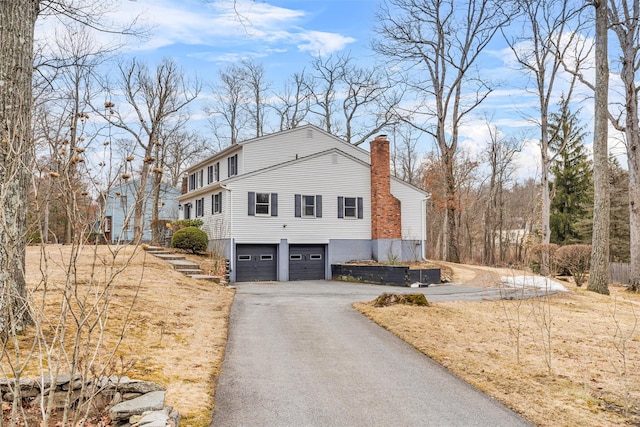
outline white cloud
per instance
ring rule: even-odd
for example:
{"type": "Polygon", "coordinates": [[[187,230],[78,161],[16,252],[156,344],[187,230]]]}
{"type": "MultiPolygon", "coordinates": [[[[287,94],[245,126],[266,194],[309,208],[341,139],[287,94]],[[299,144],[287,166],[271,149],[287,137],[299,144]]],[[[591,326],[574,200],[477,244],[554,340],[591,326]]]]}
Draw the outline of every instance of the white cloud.
{"type": "Polygon", "coordinates": [[[354,38],[348,37],[333,33],[314,31],[308,31],[299,33],[299,37],[304,41],[298,44],[298,48],[302,51],[305,51],[314,54],[326,55],[344,49],[347,45],[356,41],[354,38]]]}
{"type": "MultiPolygon", "coordinates": [[[[213,0],[206,2],[199,0],[178,1],[174,0],[139,0],[135,2],[127,1],[116,11],[104,18],[116,25],[125,26],[134,21],[148,30],[148,37],[140,42],[129,39],[126,49],[137,51],[149,51],[175,45],[183,45],[208,47],[223,51],[247,50],[247,45],[256,51],[271,52],[287,51],[286,46],[296,46],[300,52],[309,52],[326,54],[340,50],[356,39],[336,33],[318,31],[304,27],[310,19],[306,11],[281,7],[262,2],[243,0],[232,2],[228,0],[213,0]]],[[[41,25],[41,32],[50,32],[46,26],[41,25]]],[[[102,34],[101,38],[113,38],[113,36],[102,34]]],[[[213,60],[217,55],[210,55],[213,60]]]]}

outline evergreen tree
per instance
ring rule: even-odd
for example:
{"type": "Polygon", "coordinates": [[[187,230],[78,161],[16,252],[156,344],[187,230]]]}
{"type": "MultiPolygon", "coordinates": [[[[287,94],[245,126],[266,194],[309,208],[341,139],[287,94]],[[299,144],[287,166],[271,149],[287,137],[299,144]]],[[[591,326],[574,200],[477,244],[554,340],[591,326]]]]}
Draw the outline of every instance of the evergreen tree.
{"type": "Polygon", "coordinates": [[[609,171],[611,203],[610,232],[610,255],[611,261],[618,262],[630,262],[630,249],[629,192],[628,185],[629,181],[628,172],[621,167],[617,159],[611,157],[609,171]]]}
{"type": "Polygon", "coordinates": [[[551,242],[560,245],[583,243],[589,243],[588,237],[577,228],[576,224],[587,216],[589,207],[592,203],[593,192],[591,179],[592,167],[583,143],[586,133],[577,116],[578,112],[571,112],[566,102],[562,99],[560,111],[550,116],[551,146],[556,155],[551,168],[553,179],[550,223],[551,233],[551,242]]]}

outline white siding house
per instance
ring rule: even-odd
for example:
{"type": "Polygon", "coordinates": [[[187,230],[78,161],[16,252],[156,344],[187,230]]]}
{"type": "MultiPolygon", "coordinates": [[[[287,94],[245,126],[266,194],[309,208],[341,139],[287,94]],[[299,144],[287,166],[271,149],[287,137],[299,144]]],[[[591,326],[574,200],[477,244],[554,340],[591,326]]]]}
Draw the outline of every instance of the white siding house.
{"type": "Polygon", "coordinates": [[[181,218],[201,218],[210,240],[210,249],[231,260],[231,281],[321,279],[329,278],[331,263],[374,258],[384,262],[391,256],[404,260],[420,260],[424,254],[425,236],[425,202],[428,196],[425,192],[395,178],[389,178],[388,141],[386,158],[378,161],[386,171],[391,190],[390,199],[398,199],[401,222],[401,234],[388,236],[372,230],[372,213],[377,202],[372,200],[372,168],[368,152],[345,142],[311,125],[239,143],[191,167],[187,172],[187,191],[179,197],[181,218]]]}

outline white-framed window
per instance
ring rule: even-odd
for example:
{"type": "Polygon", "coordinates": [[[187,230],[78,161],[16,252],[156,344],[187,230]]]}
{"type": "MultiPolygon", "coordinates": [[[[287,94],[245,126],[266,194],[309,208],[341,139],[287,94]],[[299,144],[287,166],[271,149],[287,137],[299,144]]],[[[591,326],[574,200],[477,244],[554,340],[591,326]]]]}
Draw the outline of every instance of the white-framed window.
{"type": "Polygon", "coordinates": [[[214,182],[214,165],[211,165],[207,167],[207,184],[212,184],[210,183],[214,182]]]}
{"type": "Polygon", "coordinates": [[[278,198],[276,193],[248,192],[248,216],[278,216],[278,198]]]}
{"type": "Polygon", "coordinates": [[[194,173],[189,175],[189,191],[195,190],[196,188],[196,173],[194,173]]]}
{"type": "Polygon", "coordinates": [[[255,193],[255,215],[270,215],[270,193],[255,193]]]}
{"type": "Polygon", "coordinates": [[[238,174],[238,154],[229,157],[228,160],[228,177],[230,177],[234,176],[238,174]]]}
{"type": "Polygon", "coordinates": [[[357,214],[357,207],[356,198],[354,197],[345,197],[344,200],[344,217],[347,218],[356,218],[357,214]]]}
{"type": "Polygon", "coordinates": [[[220,181],[220,162],[216,162],[216,163],[214,166],[214,175],[215,181],[220,181]]]}
{"type": "Polygon", "coordinates": [[[204,183],[204,171],[202,168],[201,170],[197,172],[197,180],[196,185],[197,183],[197,188],[199,188],[203,187],[204,183]]]}
{"type": "Polygon", "coordinates": [[[314,218],[322,218],[322,195],[301,195],[297,194],[294,196],[295,204],[295,217],[314,218]]]}
{"type": "Polygon", "coordinates": [[[120,206],[121,208],[126,210],[128,208],[128,204],[127,195],[124,195],[120,196],[120,206]]]}
{"type": "Polygon", "coordinates": [[[212,196],[212,214],[222,213],[222,192],[220,192],[213,195],[212,196]]]}
{"type": "Polygon", "coordinates": [[[196,218],[204,216],[204,198],[201,198],[196,200],[196,214],[195,212],[196,218]]]}
{"type": "Polygon", "coordinates": [[[363,219],[363,197],[344,197],[338,196],[338,218],[355,219],[363,219]]]}

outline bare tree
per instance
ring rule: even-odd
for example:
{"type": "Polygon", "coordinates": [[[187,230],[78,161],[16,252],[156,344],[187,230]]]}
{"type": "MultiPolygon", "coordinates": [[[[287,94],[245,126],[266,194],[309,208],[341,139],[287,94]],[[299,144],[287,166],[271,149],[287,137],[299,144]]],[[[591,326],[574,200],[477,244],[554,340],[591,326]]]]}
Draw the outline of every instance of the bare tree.
{"type": "MultiPolygon", "coordinates": [[[[583,6],[560,0],[544,0],[540,1],[520,0],[517,4],[522,13],[524,23],[522,36],[506,39],[519,66],[534,81],[532,90],[537,100],[538,116],[532,119],[540,129],[541,179],[542,206],[541,219],[542,245],[550,244],[550,211],[551,201],[549,179],[551,166],[562,147],[554,153],[550,149],[551,142],[554,138],[549,128],[550,105],[554,100],[562,86],[561,75],[563,61],[570,56],[576,62],[582,61],[588,53],[578,41],[579,35],[577,31],[581,25],[578,19],[583,6]],[[573,22],[577,28],[569,27],[573,22]]],[[[565,98],[569,103],[577,80],[574,74],[567,83],[565,98]]],[[[542,256],[541,274],[549,275],[549,253],[545,251],[542,256]]]]}
{"type": "Polygon", "coordinates": [[[312,77],[313,81],[311,88],[314,104],[311,111],[320,117],[320,124],[329,134],[335,134],[339,129],[339,123],[337,122],[336,113],[338,109],[336,102],[338,95],[339,88],[343,81],[347,67],[351,60],[348,55],[330,55],[325,58],[318,56],[312,59],[312,66],[314,73],[312,77]]]}
{"type": "Polygon", "coordinates": [[[29,195],[29,174],[33,160],[33,150],[31,128],[32,86],[32,69],[35,22],[39,12],[39,1],[4,1],[0,10],[0,50],[2,57],[0,65],[0,201],[3,207],[0,213],[0,333],[20,331],[26,323],[31,322],[26,297],[26,287],[24,274],[25,262],[27,200],[29,195]]]}
{"type": "Polygon", "coordinates": [[[218,74],[219,83],[213,87],[215,100],[213,105],[206,108],[205,111],[210,117],[210,124],[214,134],[217,138],[219,148],[235,144],[239,141],[241,132],[244,128],[248,119],[245,108],[247,101],[246,87],[243,80],[243,72],[241,68],[235,65],[231,65],[225,69],[219,71],[218,74]]]}
{"type": "Polygon", "coordinates": [[[405,82],[415,98],[415,108],[409,108],[404,114],[412,117],[410,124],[433,137],[441,153],[442,164],[445,169],[448,226],[445,236],[448,248],[446,259],[456,262],[460,260],[456,219],[457,186],[454,169],[458,147],[460,125],[486,98],[492,89],[486,78],[481,78],[476,71],[475,66],[480,55],[500,28],[508,23],[510,14],[505,8],[509,3],[492,0],[472,0],[462,3],[451,0],[386,0],[378,14],[380,40],[374,44],[375,50],[386,57],[395,59],[406,71],[405,82]]]}
{"type": "Polygon", "coordinates": [[[392,166],[394,175],[405,181],[417,186],[423,185],[423,178],[424,174],[422,160],[417,148],[419,136],[416,129],[406,124],[399,124],[393,127],[393,135],[392,166]]]}
{"type": "Polygon", "coordinates": [[[214,152],[205,139],[198,132],[183,129],[163,136],[162,139],[165,153],[164,162],[164,167],[165,171],[164,176],[169,184],[174,187],[178,187],[185,170],[189,166],[197,161],[210,155],[214,152]]]}
{"type": "Polygon", "coordinates": [[[484,233],[483,264],[492,265],[496,263],[496,239],[498,244],[498,261],[503,262],[503,246],[505,239],[503,234],[505,223],[505,210],[504,191],[514,167],[513,162],[515,154],[521,150],[516,140],[507,138],[499,133],[498,129],[487,121],[489,132],[489,140],[485,150],[486,162],[490,169],[489,181],[487,191],[484,218],[484,233]]]}
{"type": "Polygon", "coordinates": [[[595,67],[596,65],[594,128],[593,155],[594,206],[592,243],[590,272],[587,289],[593,291],[604,294],[609,294],[608,284],[609,276],[609,235],[610,213],[608,146],[608,105],[609,71],[608,60],[608,9],[606,0],[596,0],[594,4],[595,8],[595,67]]]}
{"type": "Polygon", "coordinates": [[[363,143],[386,127],[399,122],[396,110],[400,102],[401,97],[396,93],[392,91],[392,85],[389,78],[383,73],[374,68],[364,68],[347,64],[343,78],[346,89],[346,94],[342,102],[342,110],[345,120],[345,141],[357,146],[363,143]]]}
{"type": "Polygon", "coordinates": [[[624,104],[620,111],[612,118],[612,122],[616,129],[624,133],[629,175],[630,251],[631,266],[630,279],[630,289],[636,292],[640,292],[640,122],[638,104],[638,94],[640,86],[637,82],[640,62],[640,2],[627,0],[609,0],[609,11],[610,27],[617,38],[621,53],[621,65],[620,76],[624,89],[624,104]]]}
{"type": "Polygon", "coordinates": [[[241,61],[242,75],[242,79],[246,90],[248,94],[246,108],[249,115],[255,127],[255,136],[259,137],[264,135],[264,128],[266,119],[267,103],[267,94],[270,89],[270,82],[266,79],[265,70],[263,64],[259,64],[252,61],[241,61]]]}
{"type": "Polygon", "coordinates": [[[278,101],[270,106],[276,111],[279,118],[279,130],[281,131],[296,128],[305,120],[310,111],[310,102],[312,94],[311,90],[312,84],[309,77],[304,70],[302,72],[293,74],[285,84],[282,93],[276,95],[278,101]]]}
{"type": "MultiPolygon", "coordinates": [[[[134,241],[138,242],[142,239],[145,208],[150,174],[158,175],[162,173],[160,166],[156,164],[155,151],[164,132],[184,119],[181,115],[186,107],[198,96],[200,89],[199,82],[188,82],[173,60],[165,59],[157,66],[154,74],[144,65],[135,60],[119,66],[121,88],[126,102],[133,110],[134,123],[129,115],[123,115],[124,109],[114,109],[114,120],[97,108],[93,109],[119,128],[129,133],[140,151],[142,162],[134,210],[134,241]]],[[[124,180],[130,178],[123,175],[124,180]]],[[[112,105],[111,100],[106,105],[112,105]]]]}

